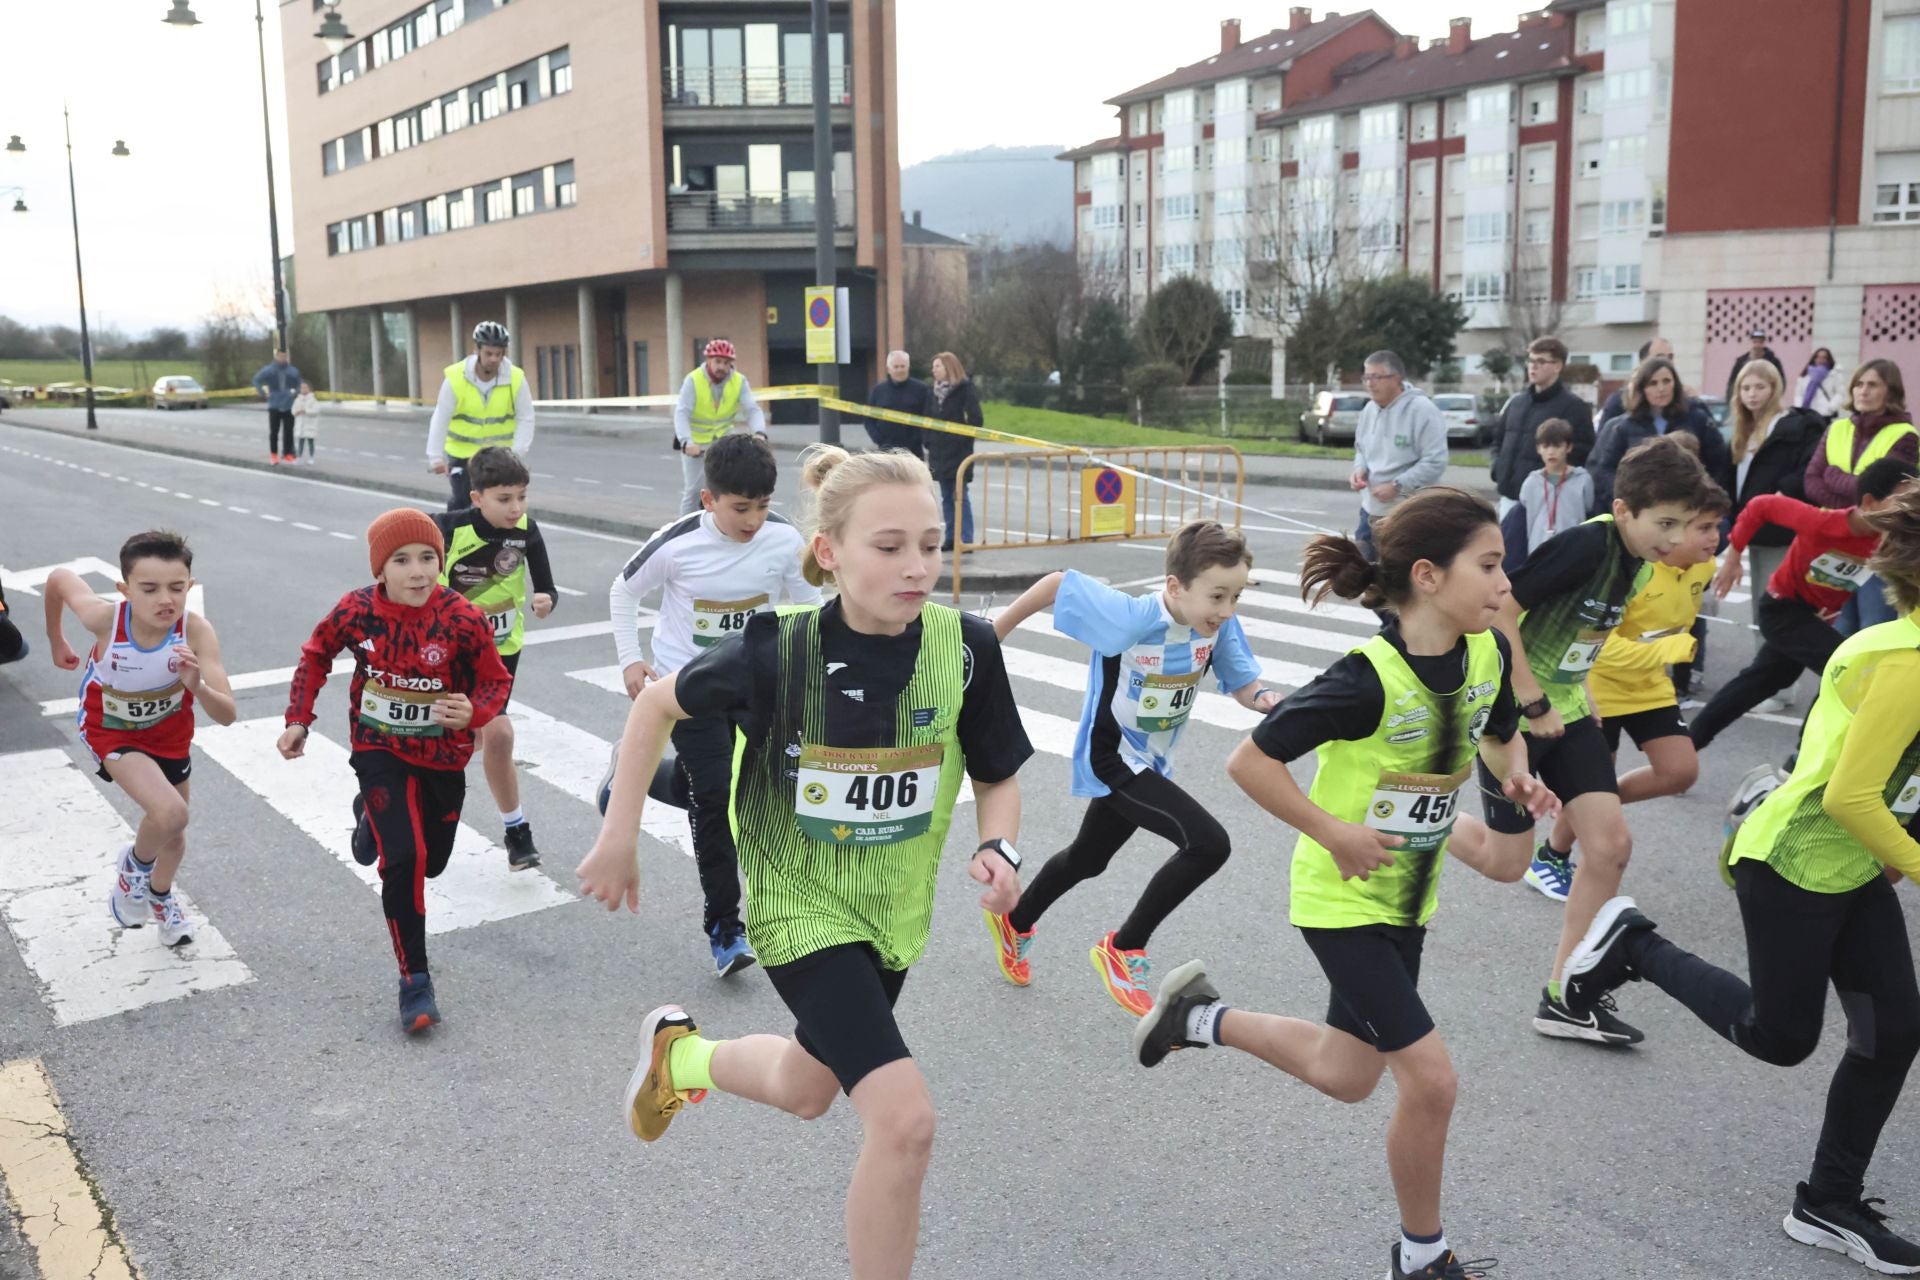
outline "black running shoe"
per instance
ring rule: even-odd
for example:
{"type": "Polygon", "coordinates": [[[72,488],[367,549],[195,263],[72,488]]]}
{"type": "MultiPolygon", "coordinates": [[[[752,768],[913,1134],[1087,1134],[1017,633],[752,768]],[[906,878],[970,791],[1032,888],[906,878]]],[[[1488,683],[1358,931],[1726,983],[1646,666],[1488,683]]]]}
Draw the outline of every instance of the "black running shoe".
{"type": "Polygon", "coordinates": [[[441,1018],[434,995],[430,974],[420,973],[401,977],[398,1002],[401,1028],[408,1034],[416,1034],[440,1022],[441,1018]]]}
{"type": "Polygon", "coordinates": [[[1553,999],[1543,987],[1540,1003],[1533,1021],[1533,1028],[1541,1034],[1555,1038],[1579,1039],[1610,1046],[1637,1044],[1644,1039],[1644,1034],[1615,1016],[1616,1006],[1611,995],[1602,995],[1585,1014],[1576,1014],[1563,1003],[1553,999]]]}
{"type": "Polygon", "coordinates": [[[531,834],[530,824],[522,822],[504,829],[510,871],[521,871],[540,866],[540,857],[531,834]]]}
{"type": "Polygon", "coordinates": [[[1156,1067],[1171,1051],[1206,1045],[1186,1038],[1188,1012],[1197,1006],[1219,1001],[1219,994],[1207,978],[1202,960],[1192,960],[1170,971],[1163,980],[1152,1010],[1139,1021],[1133,1035],[1133,1044],[1138,1059],[1144,1067],[1156,1067]]]}
{"type": "Polygon", "coordinates": [[[1654,929],[1654,922],[1639,911],[1632,897],[1616,896],[1602,904],[1589,928],[1570,954],[1562,973],[1564,1007],[1582,1016],[1603,996],[1629,981],[1639,979],[1627,955],[1626,939],[1635,932],[1654,929]]]}
{"type": "Polygon", "coordinates": [[[1461,1261],[1451,1249],[1424,1268],[1411,1272],[1403,1269],[1400,1262],[1400,1246],[1397,1241],[1392,1247],[1391,1266],[1388,1280],[1478,1280],[1498,1265],[1495,1259],[1461,1261]]]}
{"type": "Polygon", "coordinates": [[[356,863],[365,866],[371,866],[379,860],[379,851],[370,826],[365,814],[365,801],[361,794],[356,793],[352,801],[352,811],[355,818],[355,826],[351,840],[351,851],[356,863]]]}
{"type": "Polygon", "coordinates": [[[1920,1275],[1920,1245],[1893,1232],[1887,1225],[1888,1217],[1874,1207],[1885,1202],[1875,1197],[1852,1203],[1819,1204],[1811,1200],[1807,1183],[1798,1183],[1793,1207],[1783,1221],[1784,1230],[1794,1241],[1842,1254],[1883,1275],[1920,1275]]]}

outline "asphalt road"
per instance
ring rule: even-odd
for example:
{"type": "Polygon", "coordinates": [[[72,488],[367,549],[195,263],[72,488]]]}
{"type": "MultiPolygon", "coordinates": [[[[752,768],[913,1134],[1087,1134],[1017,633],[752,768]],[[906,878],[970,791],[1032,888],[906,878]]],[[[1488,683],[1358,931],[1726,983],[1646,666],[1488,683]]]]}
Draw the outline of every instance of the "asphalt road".
{"type": "MultiPolygon", "coordinates": [[[[711,978],[691,863],[673,843],[644,837],[642,913],[612,916],[577,900],[507,912],[503,856],[455,862],[478,921],[430,940],[446,1024],[415,1041],[395,1029],[393,966],[375,899],[299,814],[332,780],[323,769],[291,781],[258,734],[220,734],[202,721],[187,862],[180,881],[244,967],[244,980],[80,1020],[18,948],[18,899],[0,899],[13,936],[0,950],[0,1060],[40,1059],[58,1091],[74,1145],[146,1277],[826,1277],[844,1273],[840,1201],[859,1135],[848,1107],[810,1124],[723,1097],[690,1109],[653,1148],[628,1136],[619,1110],[640,1014],[679,999],[714,1036],[791,1025],[763,974],[711,978]]],[[[1101,993],[1084,953],[1125,911],[1167,849],[1144,835],[1043,922],[1026,991],[1002,983],[957,854],[942,879],[932,943],[900,1000],[900,1019],[941,1108],[917,1276],[1377,1277],[1397,1225],[1381,1149],[1392,1085],[1358,1107],[1335,1104],[1252,1059],[1217,1050],[1182,1054],[1150,1074],[1128,1060],[1129,1021],[1101,993]]],[[[1558,930],[1557,907],[1524,887],[1491,885],[1453,866],[1427,946],[1424,991],[1463,1079],[1447,1176],[1447,1231],[1466,1257],[1497,1256],[1503,1278],[1852,1276],[1853,1264],[1788,1243],[1778,1224],[1807,1165],[1841,1031],[1796,1071],[1752,1064],[1651,988],[1627,988],[1621,1011],[1649,1034],[1641,1048],[1612,1052],[1536,1037],[1528,1024],[1558,930]]],[[[391,497],[0,424],[0,566],[12,575],[114,550],[129,531],[162,524],[190,534],[207,605],[235,675],[290,667],[314,620],[368,573],[360,531],[391,497]]],[[[533,632],[515,696],[544,726],[522,736],[525,799],[554,899],[567,898],[598,818],[578,793],[582,763],[620,731],[626,700],[600,686],[614,658],[602,600],[630,540],[547,522],[562,606],[533,632]]],[[[1223,760],[1243,732],[1224,712],[1189,732],[1178,775],[1228,826],[1236,856],[1153,940],[1157,967],[1203,955],[1230,1003],[1318,1018],[1325,982],[1284,914],[1292,835],[1255,810],[1224,777],[1223,760]]],[[[1751,762],[1785,754],[1788,725],[1749,719],[1710,750],[1694,793],[1632,810],[1639,846],[1627,886],[1671,935],[1723,964],[1743,963],[1740,921],[1713,868],[1726,795],[1751,762]]],[[[1061,637],[1022,630],[1009,647],[1016,691],[1041,750],[1022,773],[1025,851],[1037,859],[1065,845],[1080,821],[1057,724],[1077,716],[1079,649],[1061,637]]],[[[1247,609],[1256,651],[1285,685],[1365,636],[1362,620],[1286,608],[1302,535],[1264,518],[1253,538],[1264,597],[1247,609]]],[[[81,760],[68,717],[43,712],[75,692],[37,644],[28,662],[0,669],[0,778],[53,750],[81,760]]],[[[672,458],[614,471],[601,445],[554,435],[536,450],[553,491],[573,503],[613,484],[656,484],[603,497],[646,516],[672,458]]],[[[1920,1123],[1910,1102],[1891,1121],[1869,1187],[1909,1230],[1920,1230],[1920,1123]]],[[[420,462],[396,425],[333,425],[322,449],[365,452],[365,485],[418,483],[420,462]]],[[[1053,559],[1125,583],[1159,573],[1159,547],[1110,543],[1053,559]]],[[[1345,496],[1267,487],[1262,507],[1311,523],[1345,523],[1345,496]]],[[[1752,650],[1743,605],[1714,627],[1709,681],[1727,679],[1752,650]]],[[[242,722],[278,720],[286,687],[269,676],[238,694],[242,722]]],[[[343,677],[323,692],[320,737],[344,741],[343,677]]],[[[476,767],[466,818],[481,838],[499,835],[476,767]]],[[[108,932],[102,878],[95,912],[67,926],[82,942],[108,932]]],[[[39,601],[10,586],[9,601],[33,634],[39,601]]],[[[138,814],[115,789],[85,784],[129,822],[138,814]]],[[[972,847],[972,815],[961,812],[953,843],[972,847]]],[[[228,430],[214,413],[171,429],[228,430]]]]}

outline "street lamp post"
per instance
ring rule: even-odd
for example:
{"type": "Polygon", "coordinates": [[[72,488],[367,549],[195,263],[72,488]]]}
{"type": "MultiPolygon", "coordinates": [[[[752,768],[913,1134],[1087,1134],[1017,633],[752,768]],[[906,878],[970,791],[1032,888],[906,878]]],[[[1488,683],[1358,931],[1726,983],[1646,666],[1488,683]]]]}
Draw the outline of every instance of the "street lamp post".
{"type": "MultiPolygon", "coordinates": [[[[84,293],[84,281],[77,208],[77,191],[74,172],[69,109],[63,102],[63,125],[69,175],[70,209],[73,229],[86,413],[86,430],[98,430],[95,404],[93,362],[84,293]]],[[[120,157],[131,155],[123,140],[116,140],[112,155],[120,157]]],[[[16,136],[9,145],[9,150],[24,150],[16,136]]]]}
{"type": "MultiPolygon", "coordinates": [[[[255,0],[257,42],[263,121],[263,130],[270,241],[271,273],[274,301],[276,350],[288,350],[286,299],[282,273],[273,164],[271,124],[264,40],[264,16],[261,0],[255,0]]],[[[330,3],[317,37],[325,41],[330,52],[339,53],[353,37],[330,3]]],[[[179,30],[188,30],[200,23],[187,0],[172,0],[172,6],[162,21],[179,30]]]]}
{"type": "Polygon", "coordinates": [[[24,199],[25,188],[17,187],[0,188],[0,201],[10,196],[15,197],[12,211],[16,213],[25,213],[29,211],[24,199]]]}

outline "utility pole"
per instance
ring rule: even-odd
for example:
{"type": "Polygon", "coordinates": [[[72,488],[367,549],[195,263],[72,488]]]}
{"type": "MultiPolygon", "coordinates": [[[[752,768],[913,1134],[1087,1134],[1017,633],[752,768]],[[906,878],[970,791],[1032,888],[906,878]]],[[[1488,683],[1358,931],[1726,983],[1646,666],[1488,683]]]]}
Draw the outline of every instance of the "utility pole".
{"type": "MultiPolygon", "coordinates": [[[[830,289],[836,288],[835,231],[836,224],[830,90],[828,0],[811,0],[811,58],[812,72],[814,205],[816,222],[815,251],[815,285],[830,289]]],[[[840,443],[839,413],[822,405],[819,414],[820,440],[826,443],[840,443]]],[[[816,365],[816,382],[839,389],[838,362],[816,365]]],[[[835,327],[850,323],[850,316],[835,314],[835,327]]]]}

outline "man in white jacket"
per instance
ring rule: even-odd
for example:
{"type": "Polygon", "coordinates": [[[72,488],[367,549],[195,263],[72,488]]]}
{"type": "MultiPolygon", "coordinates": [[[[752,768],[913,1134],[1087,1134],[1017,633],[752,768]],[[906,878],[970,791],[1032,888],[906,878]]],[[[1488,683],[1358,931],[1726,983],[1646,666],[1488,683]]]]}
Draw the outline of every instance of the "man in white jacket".
{"type": "Polygon", "coordinates": [[[1439,482],[1448,464],[1445,418],[1424,393],[1405,387],[1406,364],[1396,353],[1381,349],[1365,359],[1363,378],[1372,401],[1363,408],[1356,431],[1354,466],[1349,486],[1362,497],[1354,539],[1369,560],[1377,559],[1371,533],[1372,520],[1384,515],[1411,493],[1439,482]]]}

